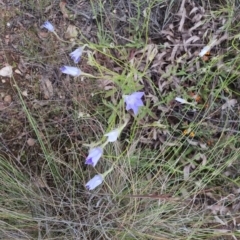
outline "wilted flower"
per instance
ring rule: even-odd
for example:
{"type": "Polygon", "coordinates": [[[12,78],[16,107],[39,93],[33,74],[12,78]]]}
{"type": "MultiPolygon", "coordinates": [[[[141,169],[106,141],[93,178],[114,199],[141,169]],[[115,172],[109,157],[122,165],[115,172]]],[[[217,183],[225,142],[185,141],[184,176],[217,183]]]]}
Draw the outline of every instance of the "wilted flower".
{"type": "Polygon", "coordinates": [[[85,185],[88,190],[92,190],[94,189],[102,183],[104,178],[103,177],[103,176],[99,174],[100,175],[96,175],[89,181],[88,181],[86,185],[85,185]]]}
{"type": "MultiPolygon", "coordinates": [[[[187,104],[194,107],[196,106],[197,102],[189,102],[186,100],[180,97],[176,97],[175,100],[180,103],[183,104],[187,104]]],[[[196,111],[196,109],[192,109],[192,111],[196,111]]]]}
{"type": "Polygon", "coordinates": [[[108,137],[108,142],[115,142],[117,139],[119,135],[121,130],[118,128],[119,129],[115,129],[110,132],[106,134],[103,135],[106,136],[108,137]]]}
{"type": "Polygon", "coordinates": [[[175,100],[180,103],[183,104],[187,104],[188,102],[184,99],[180,97],[176,97],[175,100]]]}
{"type": "Polygon", "coordinates": [[[144,105],[143,104],[143,103],[141,99],[144,94],[144,92],[135,92],[130,95],[124,95],[123,98],[124,96],[124,101],[126,104],[126,110],[128,110],[132,109],[135,115],[137,115],[139,107],[144,105]]]}
{"type": "Polygon", "coordinates": [[[86,159],[85,164],[92,165],[94,168],[101,157],[103,153],[103,148],[99,147],[97,147],[95,148],[90,149],[88,157],[86,159]]]}
{"type": "Polygon", "coordinates": [[[54,32],[54,28],[52,24],[48,21],[47,21],[41,26],[47,29],[48,31],[53,32],[54,32]]]}
{"type": "Polygon", "coordinates": [[[66,66],[64,66],[59,69],[63,72],[62,73],[68,74],[72,76],[76,77],[80,75],[82,74],[80,73],[82,73],[80,69],[76,67],[66,66]]]}
{"type": "Polygon", "coordinates": [[[78,63],[79,62],[83,52],[83,47],[80,47],[78,48],[71,53],[69,54],[71,58],[74,62],[74,63],[78,63]]]}
{"type": "Polygon", "coordinates": [[[210,51],[211,47],[211,46],[208,45],[204,47],[199,54],[200,57],[202,57],[208,53],[210,51]]]}

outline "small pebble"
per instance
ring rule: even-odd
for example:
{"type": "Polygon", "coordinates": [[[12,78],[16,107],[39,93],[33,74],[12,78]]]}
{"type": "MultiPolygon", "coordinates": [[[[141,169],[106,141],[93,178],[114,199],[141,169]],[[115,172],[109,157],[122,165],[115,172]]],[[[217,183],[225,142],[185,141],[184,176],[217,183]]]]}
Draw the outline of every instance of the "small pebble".
{"type": "Polygon", "coordinates": [[[11,103],[12,101],[12,97],[10,95],[6,95],[4,98],[4,102],[11,103]]]}
{"type": "Polygon", "coordinates": [[[29,138],[27,141],[27,144],[30,146],[34,146],[35,144],[35,140],[33,138],[29,138]]]}
{"type": "Polygon", "coordinates": [[[28,95],[27,89],[26,91],[25,89],[22,93],[23,96],[27,97],[28,95]]]}

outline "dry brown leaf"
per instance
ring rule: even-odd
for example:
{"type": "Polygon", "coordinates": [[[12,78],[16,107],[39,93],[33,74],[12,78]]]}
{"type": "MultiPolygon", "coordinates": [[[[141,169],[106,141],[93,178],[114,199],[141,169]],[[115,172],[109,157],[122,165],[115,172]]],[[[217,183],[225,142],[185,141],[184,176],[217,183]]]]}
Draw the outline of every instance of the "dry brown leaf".
{"type": "Polygon", "coordinates": [[[152,144],[152,140],[148,139],[150,138],[146,138],[142,136],[141,136],[139,140],[139,142],[147,144],[152,144]]]}
{"type": "Polygon", "coordinates": [[[169,35],[166,37],[170,42],[173,42],[171,43],[175,44],[175,38],[174,38],[169,35]]]}
{"type": "Polygon", "coordinates": [[[35,177],[33,181],[32,182],[36,187],[43,188],[48,188],[48,186],[46,182],[46,180],[41,177],[35,177]]]}
{"type": "Polygon", "coordinates": [[[227,207],[219,205],[215,204],[217,205],[212,205],[207,207],[207,209],[210,209],[211,210],[213,214],[217,214],[218,212],[222,215],[224,215],[228,213],[229,209],[227,207]]]}
{"type": "Polygon", "coordinates": [[[59,5],[59,6],[64,18],[70,18],[69,12],[66,8],[66,2],[65,1],[61,1],[59,5]]]}
{"type": "Polygon", "coordinates": [[[200,37],[194,35],[194,36],[191,37],[187,39],[185,43],[187,44],[193,42],[193,43],[201,39],[200,38],[200,37]]]}
{"type": "Polygon", "coordinates": [[[183,26],[185,22],[186,16],[186,11],[185,7],[182,9],[181,18],[179,25],[178,31],[181,32],[183,31],[183,26]]]}
{"type": "Polygon", "coordinates": [[[200,153],[200,157],[202,158],[202,164],[204,167],[207,163],[207,159],[205,154],[200,153]]]}
{"type": "Polygon", "coordinates": [[[226,103],[222,105],[222,110],[224,110],[228,108],[230,108],[230,109],[236,105],[237,104],[237,100],[235,99],[229,99],[231,100],[227,99],[226,103]]]}
{"type": "Polygon", "coordinates": [[[112,80],[108,79],[98,79],[97,81],[98,85],[101,89],[108,90],[110,90],[116,88],[114,85],[112,80]]]}
{"type": "Polygon", "coordinates": [[[33,107],[34,109],[38,109],[42,107],[47,106],[49,103],[49,101],[44,100],[40,101],[35,99],[34,101],[33,99],[33,107]]]}
{"type": "Polygon", "coordinates": [[[27,67],[26,63],[22,57],[20,57],[20,60],[18,64],[18,68],[21,72],[22,73],[26,73],[27,69],[27,67]]]}
{"type": "Polygon", "coordinates": [[[170,60],[173,65],[174,61],[174,60],[179,47],[179,44],[176,44],[172,50],[172,52],[169,60],[170,60]]]}
{"type": "Polygon", "coordinates": [[[150,63],[151,63],[157,54],[158,52],[157,45],[153,44],[148,44],[147,47],[147,62],[150,63]]]}
{"type": "Polygon", "coordinates": [[[53,87],[51,82],[48,78],[42,77],[40,81],[40,87],[42,92],[44,96],[44,99],[50,99],[53,95],[53,87]]]}
{"type": "Polygon", "coordinates": [[[70,24],[67,29],[64,35],[65,38],[67,39],[76,38],[78,35],[78,31],[76,26],[70,24]]]}
{"type": "Polygon", "coordinates": [[[190,34],[193,30],[194,30],[198,28],[199,27],[205,23],[202,21],[200,21],[196,23],[193,27],[188,30],[190,34]]]}
{"type": "Polygon", "coordinates": [[[191,14],[196,12],[199,8],[198,7],[194,7],[190,12],[189,15],[191,15],[191,14]]]}
{"type": "Polygon", "coordinates": [[[201,14],[197,14],[192,18],[192,22],[198,22],[202,19],[203,15],[201,14]]]}
{"type": "Polygon", "coordinates": [[[163,30],[159,33],[166,35],[171,35],[169,36],[174,37],[174,33],[173,35],[172,31],[168,30],[163,30]]]}
{"type": "Polygon", "coordinates": [[[38,34],[39,38],[44,39],[48,37],[49,36],[49,32],[41,31],[39,31],[38,34]]]}
{"type": "Polygon", "coordinates": [[[52,4],[47,7],[46,8],[44,12],[45,13],[49,12],[53,7],[53,4],[52,4]]]}

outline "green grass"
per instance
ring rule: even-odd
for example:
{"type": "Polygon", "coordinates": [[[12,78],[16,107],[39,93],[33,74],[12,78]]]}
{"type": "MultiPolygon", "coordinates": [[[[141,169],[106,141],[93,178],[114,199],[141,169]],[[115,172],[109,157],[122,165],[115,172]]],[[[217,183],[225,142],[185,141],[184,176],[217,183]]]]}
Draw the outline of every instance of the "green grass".
{"type": "MultiPolygon", "coordinates": [[[[26,13],[37,16],[33,24],[26,29],[16,29],[16,39],[22,39],[19,43],[15,42],[17,53],[12,50],[12,54],[22,58],[27,65],[23,77],[15,75],[6,91],[13,97],[13,104],[1,115],[0,126],[1,133],[0,158],[1,183],[0,188],[0,238],[5,239],[166,239],[240,239],[237,223],[239,219],[239,188],[240,184],[239,169],[239,85],[238,81],[239,63],[239,38],[234,36],[238,34],[239,23],[234,20],[239,10],[231,1],[214,2],[202,1],[208,14],[204,21],[208,24],[218,20],[221,26],[229,35],[229,39],[213,49],[209,61],[203,62],[197,57],[190,61],[184,54],[182,60],[173,64],[165,71],[153,66],[158,65],[157,54],[170,49],[164,45],[164,39],[160,31],[172,22],[176,24],[175,15],[180,6],[179,1],[122,1],[121,6],[112,0],[106,3],[91,1],[88,6],[96,16],[92,21],[92,37],[90,41],[84,27],[84,22],[80,15],[70,22],[79,26],[81,43],[87,43],[89,47],[80,64],[81,69],[95,76],[97,79],[83,78],[74,79],[59,75],[57,69],[62,65],[72,65],[68,55],[72,46],[57,40],[51,33],[44,39],[38,37],[40,26],[47,19],[53,20],[57,33],[62,37],[69,23],[59,12],[58,2],[54,2],[49,11],[45,12],[51,1],[36,4],[32,1],[22,1],[17,10],[18,16],[27,21],[26,13]],[[129,94],[135,91],[145,91],[145,103],[136,118],[132,117],[116,143],[108,143],[104,150],[104,155],[95,168],[84,164],[88,151],[88,147],[104,141],[102,136],[124,122],[126,113],[122,95],[129,94]],[[53,84],[54,94],[51,99],[44,99],[39,86],[40,76],[47,76],[53,84]],[[113,170],[105,177],[103,184],[91,191],[86,190],[85,185],[94,175],[108,171],[113,166],[113,170]],[[191,93],[201,96],[202,100],[196,106],[175,104],[174,98],[179,96],[194,104],[191,93]],[[113,15],[115,7],[120,15],[127,11],[128,20],[118,21],[113,15]],[[229,99],[237,99],[238,103],[231,108],[222,109],[222,105],[229,99]],[[35,146],[28,146],[27,141],[30,137],[36,140],[35,146]],[[187,134],[183,134],[184,130],[195,133],[193,138],[187,134]],[[100,88],[101,81],[108,81],[104,88],[100,88]],[[27,88],[28,92],[27,97],[22,94],[27,88]],[[199,62],[199,68],[191,70],[199,62]],[[226,21],[219,20],[223,15],[226,21]]],[[[11,55],[2,42],[2,49],[9,64],[18,66],[18,59],[11,55]]],[[[207,45],[212,36],[205,36],[204,44],[207,45]]],[[[6,22],[12,20],[15,16],[6,16],[6,22]]],[[[3,34],[9,30],[1,28],[3,34]]],[[[199,47],[193,51],[199,51],[203,47],[199,47]]]]}

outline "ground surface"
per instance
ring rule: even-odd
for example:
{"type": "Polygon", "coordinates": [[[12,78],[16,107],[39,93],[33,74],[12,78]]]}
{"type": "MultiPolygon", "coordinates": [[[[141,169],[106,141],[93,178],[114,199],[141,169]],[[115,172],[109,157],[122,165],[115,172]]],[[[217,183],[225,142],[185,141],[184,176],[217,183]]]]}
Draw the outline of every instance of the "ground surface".
{"type": "Polygon", "coordinates": [[[0,199],[0,239],[240,239],[240,179],[239,175],[240,91],[239,72],[240,10],[238,1],[173,1],[169,0],[135,1],[6,1],[0,2],[0,41],[0,166],[1,176],[0,199]],[[105,147],[103,157],[95,168],[84,164],[90,146],[102,140],[102,135],[123,123],[126,112],[122,99],[124,94],[129,94],[136,91],[144,91],[144,104],[137,117],[129,110],[130,119],[117,141],[105,147]],[[88,192],[84,185],[96,174],[104,172],[113,169],[98,188],[88,192]],[[93,77],[82,76],[75,78],[61,73],[60,69],[62,65],[76,66],[93,77]],[[79,64],[74,64],[68,54],[83,44],[88,44],[79,64]],[[52,23],[59,37],[41,27],[46,20],[52,23]],[[13,73],[9,78],[1,70],[8,66],[12,67],[13,73]],[[207,45],[211,46],[209,52],[199,57],[200,51],[207,45]]]}

